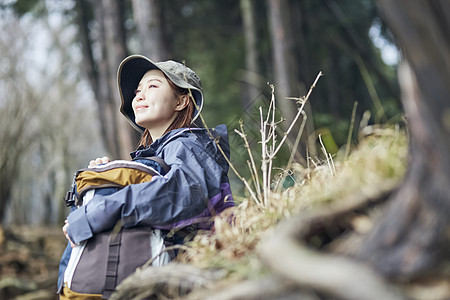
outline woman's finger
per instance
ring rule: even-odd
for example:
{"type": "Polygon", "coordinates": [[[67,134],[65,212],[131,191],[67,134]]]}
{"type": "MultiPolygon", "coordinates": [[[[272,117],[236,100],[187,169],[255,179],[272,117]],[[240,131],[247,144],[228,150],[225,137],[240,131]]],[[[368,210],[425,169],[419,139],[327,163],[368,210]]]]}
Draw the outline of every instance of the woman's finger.
{"type": "Polygon", "coordinates": [[[95,166],[108,163],[112,161],[111,160],[109,157],[105,156],[100,158],[100,157],[90,161],[88,166],[89,168],[95,166]]]}
{"type": "Polygon", "coordinates": [[[70,238],[68,234],[67,230],[69,226],[69,224],[67,220],[65,220],[65,224],[62,228],[62,230],[66,238],[70,243],[72,248],[76,246],[77,245],[73,243],[70,238]]]}

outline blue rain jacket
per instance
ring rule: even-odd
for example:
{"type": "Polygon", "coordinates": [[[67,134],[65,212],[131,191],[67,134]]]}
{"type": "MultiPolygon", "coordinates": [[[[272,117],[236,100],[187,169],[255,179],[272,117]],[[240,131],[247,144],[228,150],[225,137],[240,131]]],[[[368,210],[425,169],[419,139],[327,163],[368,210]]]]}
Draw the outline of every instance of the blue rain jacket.
{"type": "Polygon", "coordinates": [[[150,225],[156,228],[167,229],[182,227],[195,223],[201,228],[208,228],[211,216],[234,204],[232,197],[227,173],[229,166],[216,144],[215,140],[219,140],[220,145],[228,157],[229,148],[226,125],[220,125],[210,131],[214,138],[203,128],[183,128],[171,131],[153,143],[150,147],[137,150],[131,154],[133,158],[141,157],[160,156],[172,169],[164,176],[156,176],[149,182],[127,186],[115,193],[107,196],[95,195],[89,203],[70,213],[68,217],[69,226],[68,233],[72,241],[76,243],[89,239],[94,234],[110,229],[120,220],[123,227],[133,227],[137,225],[150,225]]]}
{"type": "MultiPolygon", "coordinates": [[[[133,158],[157,156],[163,159],[171,168],[169,172],[163,176],[154,176],[150,182],[130,185],[110,195],[99,195],[95,194],[88,204],[72,211],[67,218],[69,223],[68,233],[73,243],[79,243],[90,238],[95,234],[113,228],[119,220],[124,227],[133,227],[139,225],[148,225],[161,229],[169,229],[185,227],[194,224],[201,229],[209,229],[211,225],[211,217],[234,205],[227,173],[229,168],[228,163],[216,144],[217,140],[225,154],[228,158],[230,153],[226,125],[220,125],[208,132],[205,128],[182,128],[170,131],[152,144],[147,148],[141,148],[130,154],[133,158]]],[[[64,256],[60,266],[60,277],[64,272],[64,256]]],[[[63,255],[70,257],[70,248],[63,255]]],[[[58,285],[62,286],[62,278],[58,278],[58,285]]]]}

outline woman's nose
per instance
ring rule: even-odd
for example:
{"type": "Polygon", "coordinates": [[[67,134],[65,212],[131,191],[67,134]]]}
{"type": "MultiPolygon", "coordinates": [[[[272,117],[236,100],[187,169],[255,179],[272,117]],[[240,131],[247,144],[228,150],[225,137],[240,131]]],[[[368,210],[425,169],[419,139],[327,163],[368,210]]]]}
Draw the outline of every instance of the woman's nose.
{"type": "Polygon", "coordinates": [[[140,93],[136,95],[134,99],[135,101],[139,101],[144,100],[144,97],[142,93],[140,93]]]}

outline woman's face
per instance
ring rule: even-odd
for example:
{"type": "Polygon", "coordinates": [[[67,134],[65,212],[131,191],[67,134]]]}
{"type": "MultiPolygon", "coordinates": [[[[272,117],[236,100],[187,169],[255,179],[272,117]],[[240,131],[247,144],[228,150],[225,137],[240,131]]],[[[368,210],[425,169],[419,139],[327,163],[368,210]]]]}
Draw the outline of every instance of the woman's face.
{"type": "Polygon", "coordinates": [[[157,70],[150,70],[143,76],[136,90],[136,95],[133,99],[132,106],[135,116],[135,122],[139,125],[152,131],[164,131],[168,128],[175,118],[178,112],[178,106],[179,102],[168,81],[161,71],[157,70]]]}

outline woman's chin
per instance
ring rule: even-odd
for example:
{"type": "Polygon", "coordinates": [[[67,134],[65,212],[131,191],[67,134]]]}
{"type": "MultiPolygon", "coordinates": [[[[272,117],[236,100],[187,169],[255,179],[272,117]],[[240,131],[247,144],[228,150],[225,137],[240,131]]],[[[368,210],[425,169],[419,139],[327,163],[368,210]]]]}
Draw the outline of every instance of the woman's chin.
{"type": "Polygon", "coordinates": [[[148,122],[146,120],[138,118],[136,118],[135,121],[136,124],[142,127],[147,128],[148,122]]]}

